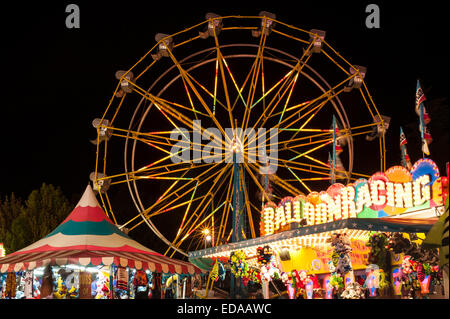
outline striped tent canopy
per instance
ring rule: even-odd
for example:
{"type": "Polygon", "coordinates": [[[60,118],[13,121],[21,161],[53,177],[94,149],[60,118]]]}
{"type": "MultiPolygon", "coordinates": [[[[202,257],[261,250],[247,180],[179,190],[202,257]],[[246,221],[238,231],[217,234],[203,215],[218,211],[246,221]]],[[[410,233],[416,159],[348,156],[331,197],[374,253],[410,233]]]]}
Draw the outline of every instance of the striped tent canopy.
{"type": "Polygon", "coordinates": [[[113,265],[166,273],[190,274],[199,273],[200,269],[190,263],[166,257],[140,244],[119,230],[106,215],[100,206],[90,185],[88,185],[80,201],[66,219],[52,232],[40,240],[20,250],[10,254],[0,259],[0,273],[24,270],[30,270],[50,264],[62,266],[69,264],[75,264],[83,266],[113,265]]]}

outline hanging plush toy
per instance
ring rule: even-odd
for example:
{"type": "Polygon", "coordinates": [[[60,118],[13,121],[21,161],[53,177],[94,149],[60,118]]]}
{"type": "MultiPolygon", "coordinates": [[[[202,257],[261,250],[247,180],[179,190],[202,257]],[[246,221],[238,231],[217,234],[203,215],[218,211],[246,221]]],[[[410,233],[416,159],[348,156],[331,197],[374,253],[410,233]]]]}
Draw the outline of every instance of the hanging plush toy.
{"type": "Polygon", "coordinates": [[[391,289],[391,283],[387,280],[386,275],[386,273],[382,270],[384,269],[380,269],[379,272],[379,292],[381,296],[384,296],[389,294],[389,290],[391,289]]]}
{"type": "Polygon", "coordinates": [[[66,297],[67,293],[67,288],[64,282],[61,277],[59,277],[57,282],[57,291],[53,293],[54,297],[58,299],[63,299],[66,297]]]}
{"type": "Polygon", "coordinates": [[[300,288],[301,284],[301,282],[299,274],[296,269],[291,272],[292,284],[292,286],[295,288],[300,288]]]}
{"type": "Polygon", "coordinates": [[[284,285],[287,286],[291,284],[292,284],[292,278],[289,273],[285,272],[282,272],[281,275],[281,279],[284,285]]]}
{"type": "Polygon", "coordinates": [[[230,257],[231,267],[231,271],[233,275],[238,278],[239,277],[248,277],[248,264],[245,259],[246,259],[245,253],[241,250],[233,252],[232,252],[230,257]]]}
{"type": "Polygon", "coordinates": [[[301,289],[305,289],[305,287],[309,280],[308,276],[306,272],[307,271],[301,270],[299,271],[298,272],[298,276],[299,280],[297,287],[300,287],[301,289]]]}
{"type": "Polygon", "coordinates": [[[371,264],[376,264],[382,269],[387,269],[387,263],[388,251],[386,247],[390,244],[389,243],[388,236],[383,233],[375,233],[370,237],[368,242],[366,246],[371,248],[368,258],[368,262],[371,264]]]}
{"type": "Polygon", "coordinates": [[[337,290],[342,289],[345,287],[343,279],[340,275],[335,273],[336,274],[331,275],[330,280],[330,285],[336,289],[337,290]]]}
{"type": "Polygon", "coordinates": [[[225,278],[226,272],[224,267],[222,263],[219,259],[216,259],[212,268],[211,273],[211,279],[213,279],[216,283],[219,279],[223,281],[225,278]]]}
{"type": "Polygon", "coordinates": [[[222,263],[222,262],[219,261],[218,264],[218,278],[222,281],[224,280],[226,275],[226,271],[222,263]]]}
{"type": "Polygon", "coordinates": [[[219,273],[218,261],[217,259],[213,266],[211,270],[210,275],[211,279],[216,282],[218,281],[219,277],[218,273],[219,273]]]}
{"type": "Polygon", "coordinates": [[[333,248],[332,256],[331,257],[334,269],[332,273],[336,272],[338,274],[343,277],[347,273],[352,270],[350,257],[349,255],[352,251],[349,237],[345,234],[332,234],[330,238],[327,240],[333,248]]]}
{"type": "Polygon", "coordinates": [[[109,295],[110,290],[109,277],[107,273],[99,272],[98,277],[96,284],[96,294],[95,299],[107,299],[109,295]]]}
{"type": "Polygon", "coordinates": [[[271,281],[272,279],[276,279],[280,278],[280,272],[279,270],[273,262],[271,262],[267,264],[261,266],[260,272],[261,276],[261,280],[263,280],[267,282],[271,281]]]}
{"type": "Polygon", "coordinates": [[[141,270],[140,270],[136,272],[136,273],[133,280],[133,285],[136,287],[144,286],[143,287],[147,286],[148,283],[148,279],[146,274],[145,271],[141,270]]]}
{"type": "Polygon", "coordinates": [[[351,282],[353,283],[348,284],[346,289],[345,289],[341,295],[342,298],[345,299],[364,299],[365,297],[364,291],[363,290],[359,283],[355,282],[351,282]]]}
{"type": "Polygon", "coordinates": [[[71,299],[77,299],[78,297],[78,290],[75,286],[71,286],[73,287],[67,292],[67,296],[71,299]]]}
{"type": "Polygon", "coordinates": [[[258,259],[257,259],[259,264],[268,264],[270,261],[273,255],[273,251],[270,246],[267,245],[263,247],[258,247],[257,250],[258,259]]]}
{"type": "Polygon", "coordinates": [[[403,273],[407,275],[411,274],[413,272],[411,260],[411,256],[407,256],[407,255],[403,257],[402,264],[401,268],[403,273]]]}
{"type": "MultiPolygon", "coordinates": [[[[260,276],[258,271],[252,268],[250,268],[248,272],[249,276],[244,279],[248,282],[249,281],[256,283],[260,283],[260,276]]],[[[246,283],[243,284],[246,285],[246,283]]]]}

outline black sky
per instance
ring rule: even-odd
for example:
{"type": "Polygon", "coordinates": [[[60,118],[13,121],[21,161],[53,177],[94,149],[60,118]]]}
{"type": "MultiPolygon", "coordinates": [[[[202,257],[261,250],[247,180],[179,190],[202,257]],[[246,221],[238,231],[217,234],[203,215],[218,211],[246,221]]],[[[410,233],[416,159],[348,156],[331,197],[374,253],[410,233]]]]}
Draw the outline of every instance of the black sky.
{"type": "MultiPolygon", "coordinates": [[[[399,165],[398,126],[402,125],[408,137],[410,155],[415,162],[421,155],[417,129],[418,118],[413,110],[416,80],[421,78],[428,100],[448,97],[448,25],[447,12],[440,2],[415,2],[355,1],[303,1],[241,2],[208,1],[206,5],[191,1],[182,3],[157,1],[89,2],[77,0],[58,4],[36,3],[1,4],[2,64],[2,83],[0,123],[1,144],[1,169],[0,196],[13,192],[24,198],[43,182],[60,186],[69,198],[77,198],[89,181],[89,173],[95,169],[95,147],[88,141],[96,136],[90,122],[103,113],[116,85],[115,71],[129,68],[154,45],[154,35],[159,32],[170,34],[202,21],[206,12],[222,14],[256,15],[263,10],[276,13],[278,20],[309,30],[313,28],[327,30],[327,41],[353,64],[368,66],[366,82],[380,112],[393,118],[387,138],[387,167],[399,165]],[[381,29],[365,28],[365,8],[370,2],[380,6],[381,29]],[[81,12],[81,29],[67,29],[65,8],[70,3],[79,4],[81,12]]],[[[448,106],[437,108],[438,119],[431,111],[431,132],[435,141],[431,144],[432,157],[443,171],[448,158],[448,106]]],[[[363,160],[365,155],[356,153],[355,160],[363,160]]],[[[447,99],[442,104],[449,105],[447,99]]]]}

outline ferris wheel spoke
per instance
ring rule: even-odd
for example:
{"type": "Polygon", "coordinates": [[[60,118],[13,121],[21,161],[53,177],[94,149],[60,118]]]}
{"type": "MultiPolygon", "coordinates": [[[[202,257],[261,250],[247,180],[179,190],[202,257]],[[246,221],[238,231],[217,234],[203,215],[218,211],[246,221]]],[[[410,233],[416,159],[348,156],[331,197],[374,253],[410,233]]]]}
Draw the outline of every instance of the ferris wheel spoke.
{"type": "Polygon", "coordinates": [[[175,240],[171,243],[174,243],[180,235],[183,228],[186,217],[189,211],[195,195],[197,190],[198,185],[198,181],[197,181],[196,185],[191,195],[189,204],[188,205],[183,216],[181,223],[176,235],[175,240]]]}
{"type": "MultiPolygon", "coordinates": [[[[265,124],[268,118],[270,118],[272,114],[285,95],[288,91],[294,80],[291,78],[293,73],[295,72],[295,68],[287,73],[284,77],[271,88],[264,94],[266,95],[271,92],[271,89],[273,89],[277,86],[279,86],[278,91],[274,93],[274,95],[270,101],[267,106],[263,111],[260,116],[253,125],[253,127],[264,127],[265,124]],[[263,123],[259,124],[261,120],[263,123]]],[[[255,103],[257,103],[265,97],[264,95],[255,103]]]]}
{"type": "MultiPolygon", "coordinates": [[[[174,111],[171,107],[162,100],[158,98],[147,92],[141,92],[137,90],[134,90],[137,92],[145,98],[153,103],[159,111],[172,125],[175,128],[184,135],[183,131],[176,125],[172,118],[176,119],[186,125],[187,124],[189,123],[190,119],[186,117],[179,112],[174,111]],[[170,114],[173,118],[169,117],[170,114]]],[[[188,139],[187,137],[184,138],[188,139]]]]}
{"type": "Polygon", "coordinates": [[[294,176],[299,183],[300,181],[300,183],[310,194],[311,190],[304,182],[304,181],[297,176],[287,164],[285,164],[285,166],[294,176]]]}
{"type": "MultiPolygon", "coordinates": [[[[284,120],[282,121],[283,116],[286,108],[289,103],[292,92],[294,87],[302,68],[303,68],[304,64],[303,65],[293,79],[290,79],[288,85],[284,89],[282,93],[279,97],[275,104],[273,104],[274,100],[276,99],[277,95],[275,95],[273,99],[269,102],[268,106],[264,110],[261,115],[255,123],[254,126],[256,128],[260,121],[263,120],[259,127],[264,127],[268,119],[272,117],[272,114],[287,92],[289,91],[289,93],[279,120],[277,124],[273,125],[272,128],[278,128],[288,120],[297,115],[297,113],[294,113],[284,120]],[[270,110],[268,114],[266,114],[267,110],[270,110]]],[[[246,145],[254,142],[255,137],[248,139],[246,145]]],[[[300,120],[302,118],[298,116],[298,118],[294,120],[294,123],[300,120]]],[[[310,101],[304,104],[309,106],[310,101]]],[[[280,87],[281,90],[284,87],[280,87]]],[[[293,123],[289,124],[292,125],[293,123]]]]}
{"type": "MultiPolygon", "coordinates": [[[[152,213],[146,215],[147,219],[152,217],[160,214],[164,212],[167,208],[168,207],[172,207],[172,205],[181,198],[183,198],[193,191],[192,188],[187,191],[181,195],[178,196],[173,200],[161,207],[156,210],[152,211],[152,213]]],[[[207,196],[211,196],[211,191],[213,191],[216,186],[217,183],[223,175],[226,170],[221,170],[217,176],[213,175],[211,178],[215,176],[215,178],[210,188],[210,192],[208,192],[207,196]]],[[[187,226],[191,220],[192,216],[197,216],[197,218],[201,218],[201,214],[198,214],[197,212],[199,208],[204,207],[204,200],[206,199],[205,197],[202,201],[193,212],[191,217],[186,223],[187,226]]],[[[201,182],[196,186],[199,186],[205,182],[207,181],[205,180],[201,182]]],[[[223,180],[221,180],[218,187],[220,188],[222,183],[223,183],[223,180]]],[[[209,205],[209,201],[208,203],[205,205],[209,205]]]]}
{"type": "MultiPolygon", "coordinates": [[[[291,194],[295,194],[300,192],[299,190],[290,184],[285,182],[284,180],[277,176],[277,174],[274,174],[272,175],[274,183],[282,188],[286,191],[291,194]]],[[[251,169],[252,169],[256,172],[260,171],[259,170],[259,168],[255,165],[250,163],[249,165],[251,169]]]]}
{"type": "Polygon", "coordinates": [[[207,114],[195,109],[195,107],[193,103],[187,87],[185,85],[185,89],[189,98],[189,101],[191,106],[190,108],[186,106],[179,103],[173,102],[166,99],[164,99],[160,97],[155,97],[156,100],[159,101],[165,102],[168,105],[173,105],[173,106],[189,112],[192,112],[196,118],[197,120],[197,116],[200,115],[206,117],[209,115],[207,114]]]}
{"type": "MultiPolygon", "coordinates": [[[[343,91],[343,89],[336,92],[335,89],[342,85],[348,81],[348,78],[334,87],[320,95],[320,96],[308,102],[302,106],[302,110],[303,110],[309,107],[311,109],[299,116],[298,113],[299,111],[293,113],[287,117],[283,120],[274,125],[273,128],[276,128],[282,131],[292,131],[296,132],[292,137],[294,139],[298,132],[302,131],[304,128],[319,112],[331,99],[335,97],[343,91]],[[289,128],[301,120],[309,114],[312,113],[306,121],[298,128],[289,128]],[[326,99],[317,105],[312,106],[321,99],[326,99]],[[287,123],[289,120],[293,120],[291,122],[287,123]]],[[[254,141],[253,140],[249,140],[249,143],[254,141]]],[[[263,121],[265,122],[269,116],[263,121]]],[[[268,140],[266,138],[266,143],[268,140]]]]}
{"type": "MultiPolygon", "coordinates": [[[[176,247],[180,247],[182,243],[192,235],[194,231],[195,231],[207,221],[213,217],[216,212],[222,208],[226,203],[225,201],[224,201],[216,208],[202,220],[192,225],[192,226],[180,240],[175,245],[176,247]]],[[[207,206],[206,204],[205,208],[205,210],[207,206]]]]}
{"type": "Polygon", "coordinates": [[[221,176],[225,170],[226,172],[226,167],[222,168],[214,173],[209,172],[215,168],[215,166],[211,166],[211,167],[199,174],[194,178],[170,193],[169,195],[163,198],[160,197],[153,205],[146,209],[145,209],[143,213],[150,218],[154,214],[155,214],[171,205],[178,200],[182,198],[193,191],[197,187],[205,183],[209,180],[213,178],[217,175],[221,176]],[[196,184],[187,189],[183,194],[179,195],[177,194],[190,184],[194,182],[195,180],[196,184]],[[158,209],[150,214],[150,211],[155,208],[158,204],[163,206],[158,209]],[[204,175],[208,176],[204,179],[201,179],[204,175]],[[174,197],[176,197],[170,201],[168,199],[174,197]]]}
{"type": "MultiPolygon", "coordinates": [[[[178,132],[184,136],[185,140],[189,141],[191,139],[185,135],[184,131],[179,128],[175,122],[175,120],[179,121],[193,131],[196,131],[204,135],[206,129],[197,122],[181,113],[171,107],[162,100],[153,96],[149,96],[149,98],[159,110],[174,127],[178,132]]],[[[210,143],[213,143],[219,146],[225,147],[225,141],[224,141],[212,132],[208,131],[210,136],[214,137],[210,143]],[[222,145],[218,145],[219,141],[222,145]]],[[[226,134],[225,136],[227,139],[228,137],[226,134]]],[[[184,143],[181,141],[177,143],[184,143]]]]}
{"type": "Polygon", "coordinates": [[[200,203],[193,212],[183,227],[180,227],[179,231],[180,235],[186,229],[185,235],[180,241],[180,243],[186,239],[188,235],[189,235],[196,229],[205,221],[209,218],[220,209],[223,205],[227,203],[226,201],[223,201],[223,204],[213,210],[211,214],[210,214],[199,223],[199,219],[203,217],[206,210],[212,202],[214,198],[213,194],[215,190],[214,188],[220,189],[224,183],[231,175],[231,170],[229,170],[225,176],[221,174],[216,178],[207,195],[209,199],[207,203],[200,203]],[[195,217],[195,220],[191,221],[191,220],[195,217]]]}
{"type": "MultiPolygon", "coordinates": [[[[140,216],[141,216],[148,219],[148,212],[153,209],[156,205],[160,204],[165,200],[167,200],[174,195],[176,196],[175,194],[182,189],[187,186],[186,184],[171,192],[167,198],[166,197],[169,192],[177,185],[180,180],[176,180],[164,193],[164,194],[159,197],[151,206],[146,209],[141,213],[134,218],[133,219],[133,220],[140,216]]],[[[189,189],[185,194],[178,196],[167,205],[163,207],[163,209],[174,203],[175,201],[183,196],[188,193],[189,193],[189,189]]],[[[135,228],[141,224],[144,220],[143,220],[131,228],[129,229],[131,230],[135,228]]],[[[182,175],[184,176],[187,172],[186,172],[182,175]]],[[[189,181],[187,184],[191,183],[189,181]]]]}
{"type": "MultiPolygon", "coordinates": [[[[216,66],[219,66],[220,71],[221,75],[223,88],[226,100],[227,109],[230,125],[233,131],[233,135],[234,137],[235,125],[233,119],[232,108],[225,75],[224,68],[224,64],[228,72],[237,91],[239,96],[243,99],[235,80],[221,52],[220,47],[216,33],[214,27],[214,38],[216,46],[216,54],[217,52],[216,61],[216,66]]],[[[216,70],[216,79],[217,77],[217,67],[216,70]]],[[[245,105],[245,101],[244,102],[245,105]]]]}
{"type": "Polygon", "coordinates": [[[298,78],[299,74],[298,72],[295,76],[290,89],[289,92],[288,96],[286,100],[282,111],[280,116],[278,124],[279,123],[280,123],[282,119],[288,105],[292,94],[293,90],[298,78]]]}
{"type": "MultiPolygon", "coordinates": [[[[245,108],[242,122],[243,130],[244,131],[247,129],[250,116],[252,109],[250,106],[252,105],[254,100],[258,82],[260,73],[262,73],[263,67],[262,69],[265,44],[267,37],[267,32],[265,32],[266,24],[264,21],[259,43],[257,54],[254,62],[251,69],[252,77],[250,82],[248,95],[247,98],[247,103],[245,104],[245,108]]],[[[242,135],[240,138],[242,139],[242,135]]]]}
{"type": "Polygon", "coordinates": [[[167,51],[174,64],[175,64],[180,73],[180,74],[192,90],[208,114],[214,122],[216,126],[220,131],[225,138],[228,139],[228,142],[231,143],[223,128],[218,121],[203,98],[195,87],[191,80],[190,81],[190,76],[188,76],[188,72],[185,70],[183,68],[177,60],[169,48],[167,48],[167,51]]]}
{"type": "MultiPolygon", "coordinates": [[[[116,184],[136,180],[140,178],[142,173],[142,176],[151,176],[158,176],[158,174],[174,172],[174,171],[179,172],[188,172],[192,169],[191,164],[185,163],[179,162],[181,163],[175,163],[165,164],[158,166],[152,166],[153,162],[134,171],[108,176],[101,178],[97,180],[108,179],[114,180],[110,184],[116,184]],[[169,169],[175,168],[184,165],[189,165],[178,169],[171,171],[169,169]],[[114,181],[119,177],[125,177],[125,180],[114,181]],[[165,169],[167,171],[160,172],[161,169],[165,169]]],[[[205,167],[213,165],[213,163],[204,163],[206,164],[201,164],[196,167],[205,167]]],[[[178,178],[181,180],[188,180],[182,176],[178,178]]]]}
{"type": "MultiPolygon", "coordinates": [[[[297,74],[300,74],[305,65],[307,64],[312,55],[308,53],[312,46],[313,42],[312,42],[303,53],[302,56],[298,60],[296,64],[288,73],[287,77],[289,78],[288,81],[283,81],[283,83],[275,94],[271,101],[269,103],[267,107],[258,119],[253,126],[257,127],[260,120],[264,119],[260,127],[264,127],[265,123],[270,116],[274,111],[276,107],[280,102],[283,98],[289,88],[289,84],[292,85],[293,82],[296,82],[297,74]],[[267,109],[271,109],[268,115],[265,114],[267,109]],[[273,107],[271,107],[275,100],[277,100],[273,107]],[[283,94],[280,95],[280,93],[283,89],[283,94]],[[290,78],[295,74],[293,79],[290,78]],[[289,83],[286,88],[285,87],[288,82],[289,83]]],[[[263,96],[255,103],[258,103],[264,96],[263,96]]],[[[272,90],[268,90],[265,94],[267,94],[272,90]]],[[[277,85],[278,83],[274,84],[277,85]]]]}
{"type": "MultiPolygon", "coordinates": [[[[215,115],[215,105],[218,104],[223,108],[226,110],[227,110],[227,106],[222,102],[218,99],[216,89],[216,87],[214,93],[212,93],[204,86],[195,79],[191,74],[187,73],[187,76],[199,87],[207,94],[213,99],[213,115],[215,115]]],[[[218,60],[216,60],[217,62],[218,64],[218,60]]]]}
{"type": "Polygon", "coordinates": [[[179,247],[184,240],[186,240],[189,235],[208,219],[214,215],[227,201],[224,201],[220,206],[216,208],[205,218],[199,222],[200,219],[214,198],[213,194],[215,186],[219,181],[217,188],[220,189],[223,184],[230,176],[231,172],[230,169],[224,177],[222,172],[214,181],[207,195],[205,195],[209,198],[208,202],[204,203],[204,198],[202,201],[196,208],[191,215],[184,225],[184,227],[182,224],[177,232],[177,235],[173,242],[176,247],[179,247]],[[181,235],[185,230],[184,235],[177,244],[176,241],[181,235]],[[200,209],[201,207],[201,212],[197,213],[200,209]],[[191,220],[195,217],[195,220],[191,220]]]}
{"type": "MultiPolygon", "coordinates": [[[[315,174],[328,176],[329,177],[330,165],[317,160],[311,157],[305,155],[303,156],[314,161],[319,162],[320,166],[308,163],[305,163],[297,161],[293,162],[284,160],[279,160],[286,165],[289,164],[289,167],[294,170],[298,170],[304,172],[315,174]],[[307,169],[301,167],[309,167],[307,169]]],[[[335,169],[334,172],[341,174],[351,174],[359,177],[366,178],[370,178],[370,175],[354,172],[350,172],[345,170],[341,170],[335,169]]],[[[312,178],[308,179],[303,177],[303,181],[310,180],[322,180],[318,178],[312,178]]],[[[336,176],[339,178],[346,179],[347,177],[341,176],[336,176]]],[[[356,180],[357,178],[348,177],[351,179],[356,180]]]]}
{"type": "MultiPolygon", "coordinates": [[[[326,97],[326,100],[321,103],[317,106],[312,108],[307,112],[299,117],[303,117],[314,111],[314,113],[299,127],[295,133],[292,138],[295,138],[299,132],[304,131],[313,131],[316,129],[305,129],[305,127],[316,115],[328,101],[330,101],[335,98],[341,93],[345,91],[345,87],[341,88],[339,91],[335,91],[353,78],[358,74],[356,73],[351,75],[347,78],[328,90],[324,92],[316,98],[309,101],[309,102],[302,106],[301,110],[298,110],[298,112],[302,112],[305,109],[312,106],[317,102],[326,97]]],[[[295,131],[296,129],[284,127],[285,130],[290,130],[295,131]]],[[[290,126],[294,123],[291,123],[287,126],[290,126]]]]}
{"type": "Polygon", "coordinates": [[[290,128],[294,124],[298,122],[304,118],[309,115],[309,116],[298,129],[300,131],[311,121],[328,102],[343,92],[344,88],[336,92],[331,89],[329,94],[324,94],[328,92],[326,92],[319,97],[309,102],[308,104],[304,105],[303,109],[310,107],[308,111],[304,113],[299,116],[298,114],[294,113],[289,116],[275,126],[282,129],[290,128]],[[321,99],[325,99],[318,104],[314,106],[313,105],[321,99]],[[286,123],[293,118],[293,122],[286,123]]]}

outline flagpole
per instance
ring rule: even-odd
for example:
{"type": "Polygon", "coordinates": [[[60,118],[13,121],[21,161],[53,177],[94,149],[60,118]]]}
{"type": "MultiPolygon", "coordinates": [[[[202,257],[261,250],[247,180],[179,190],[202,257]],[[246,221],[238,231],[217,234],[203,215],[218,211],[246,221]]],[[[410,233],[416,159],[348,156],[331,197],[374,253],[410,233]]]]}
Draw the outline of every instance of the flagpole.
{"type": "Polygon", "coordinates": [[[425,158],[425,155],[423,147],[423,143],[425,143],[424,136],[423,118],[423,104],[421,104],[420,107],[420,128],[422,144],[421,151],[422,149],[422,158],[425,158]]]}

